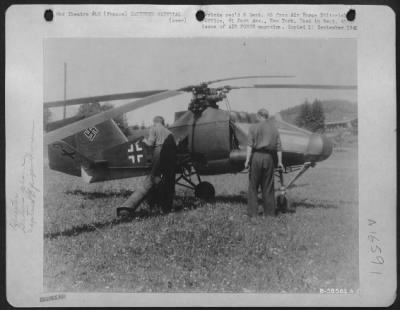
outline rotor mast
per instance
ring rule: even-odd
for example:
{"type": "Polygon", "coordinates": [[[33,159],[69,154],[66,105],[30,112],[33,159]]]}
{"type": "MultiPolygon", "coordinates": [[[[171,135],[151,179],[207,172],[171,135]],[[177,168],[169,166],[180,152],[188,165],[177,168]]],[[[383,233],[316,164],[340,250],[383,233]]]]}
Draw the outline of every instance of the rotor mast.
{"type": "Polygon", "coordinates": [[[199,87],[193,87],[192,92],[193,96],[189,104],[188,109],[196,115],[200,114],[208,107],[212,107],[218,109],[217,103],[222,100],[226,97],[225,93],[218,89],[209,88],[206,83],[202,83],[199,87]]]}

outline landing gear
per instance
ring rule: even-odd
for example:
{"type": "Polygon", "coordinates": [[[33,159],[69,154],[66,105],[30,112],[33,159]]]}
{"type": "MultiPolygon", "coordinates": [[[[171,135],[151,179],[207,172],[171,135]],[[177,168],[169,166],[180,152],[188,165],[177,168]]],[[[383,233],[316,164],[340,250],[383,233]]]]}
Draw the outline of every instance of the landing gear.
{"type": "Polygon", "coordinates": [[[196,197],[206,201],[214,200],[215,196],[215,191],[214,187],[211,183],[207,182],[201,180],[200,176],[197,172],[189,158],[187,159],[179,165],[180,169],[178,178],[176,178],[175,182],[176,184],[193,190],[196,197]],[[192,181],[192,176],[196,177],[197,181],[196,183],[192,181]]]}
{"type": "Polygon", "coordinates": [[[290,212],[293,213],[294,211],[295,210],[291,208],[291,204],[286,194],[287,193],[280,193],[276,195],[277,210],[277,214],[282,213],[286,213],[290,212]]]}
{"type": "Polygon", "coordinates": [[[282,169],[278,169],[279,178],[280,184],[281,186],[279,191],[276,195],[277,210],[277,214],[282,213],[286,213],[290,212],[291,213],[295,212],[295,208],[292,208],[291,203],[288,197],[287,196],[287,191],[302,174],[307,171],[310,167],[314,167],[316,163],[306,162],[300,169],[298,173],[292,178],[286,186],[285,187],[283,175],[284,171],[282,169]]]}
{"type": "Polygon", "coordinates": [[[210,201],[214,199],[215,197],[215,191],[214,187],[211,183],[203,181],[204,182],[200,182],[194,189],[195,196],[201,199],[206,201],[210,201]]]}
{"type": "Polygon", "coordinates": [[[276,204],[277,208],[276,211],[276,215],[280,214],[281,213],[288,213],[289,211],[294,212],[290,207],[289,200],[287,196],[287,191],[286,193],[287,186],[286,188],[284,184],[283,169],[278,169],[280,185],[281,185],[279,192],[276,195],[276,204]]]}

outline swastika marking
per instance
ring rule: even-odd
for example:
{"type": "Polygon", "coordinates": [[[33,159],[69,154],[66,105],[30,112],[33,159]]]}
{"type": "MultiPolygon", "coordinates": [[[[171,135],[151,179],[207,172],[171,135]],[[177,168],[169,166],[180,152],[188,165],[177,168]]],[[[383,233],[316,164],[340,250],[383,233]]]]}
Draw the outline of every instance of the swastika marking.
{"type": "Polygon", "coordinates": [[[98,129],[95,127],[89,127],[91,128],[87,128],[84,132],[84,135],[91,141],[93,141],[98,133],[98,129]]]}

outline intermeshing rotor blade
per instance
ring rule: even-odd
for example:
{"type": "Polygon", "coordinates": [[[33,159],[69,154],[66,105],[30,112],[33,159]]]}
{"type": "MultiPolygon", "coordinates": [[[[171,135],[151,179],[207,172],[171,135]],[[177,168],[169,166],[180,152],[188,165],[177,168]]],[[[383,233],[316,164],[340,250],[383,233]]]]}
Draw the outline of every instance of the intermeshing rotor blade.
{"type": "MultiPolygon", "coordinates": [[[[357,85],[349,85],[323,84],[257,84],[250,87],[242,87],[245,88],[280,88],[291,89],[289,88],[298,89],[337,89],[350,90],[357,89],[357,85]]],[[[233,87],[231,88],[235,88],[237,87],[233,87]]]]}
{"type": "Polygon", "coordinates": [[[182,93],[178,90],[170,90],[140,99],[123,105],[119,107],[113,108],[84,119],[80,121],[76,122],[55,130],[48,133],[44,136],[44,143],[49,144],[54,142],[60,140],[77,133],[90,127],[116,117],[123,114],[145,106],[159,101],[179,95],[182,93]]]}
{"type": "Polygon", "coordinates": [[[291,78],[296,77],[293,75],[255,75],[251,76],[245,76],[233,77],[221,79],[214,80],[206,82],[207,86],[208,85],[219,82],[226,81],[236,80],[243,79],[262,78],[291,78]]]}
{"type": "Polygon", "coordinates": [[[44,103],[44,107],[47,108],[60,107],[73,105],[77,105],[87,103],[110,101],[129,99],[141,98],[153,95],[159,93],[167,91],[168,90],[153,90],[149,91],[144,91],[116,94],[97,96],[81,98],[53,101],[44,103]]]}

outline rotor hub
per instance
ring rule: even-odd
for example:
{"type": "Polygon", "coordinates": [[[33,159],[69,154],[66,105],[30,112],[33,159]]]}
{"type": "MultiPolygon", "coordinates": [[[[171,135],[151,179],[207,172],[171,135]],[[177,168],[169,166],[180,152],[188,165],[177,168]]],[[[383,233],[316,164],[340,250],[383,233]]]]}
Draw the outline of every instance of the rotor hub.
{"type": "Polygon", "coordinates": [[[226,89],[214,88],[209,88],[205,82],[199,86],[193,87],[191,91],[192,91],[192,98],[189,104],[188,109],[195,114],[199,114],[203,112],[206,108],[211,107],[217,109],[220,107],[216,104],[226,98],[226,93],[227,93],[226,89]]]}

